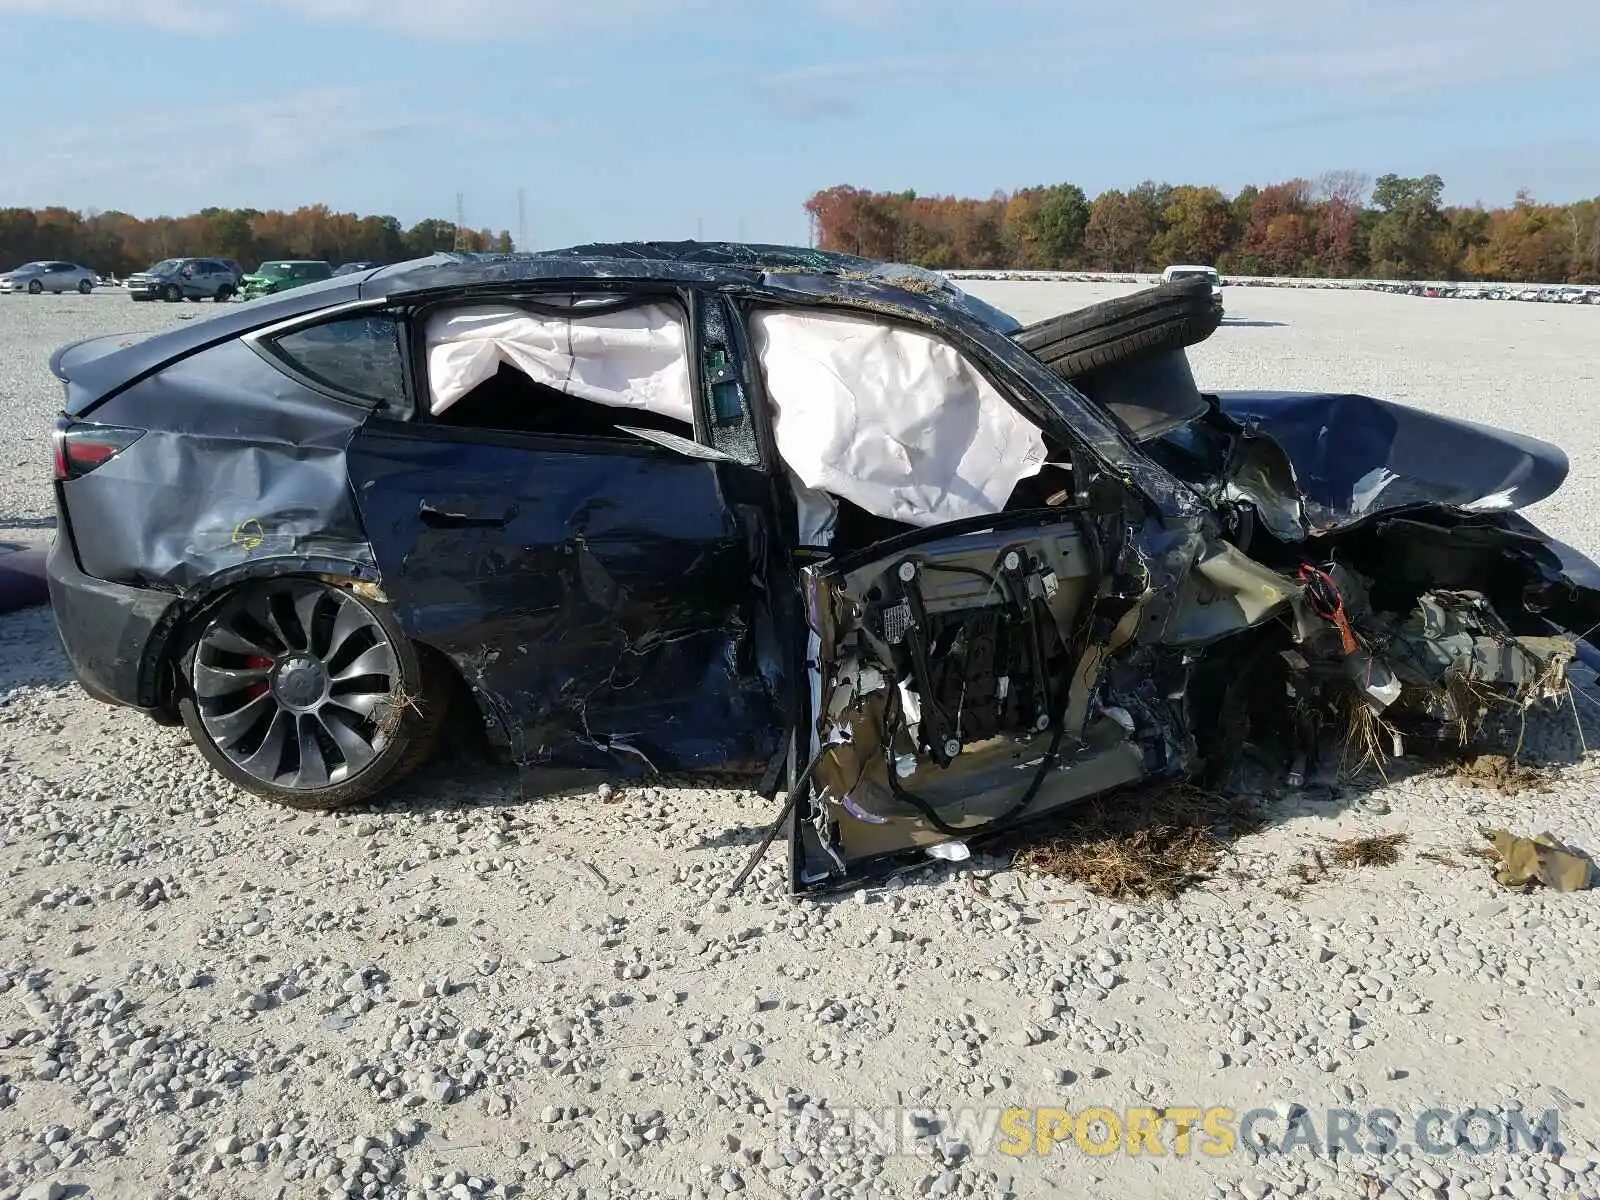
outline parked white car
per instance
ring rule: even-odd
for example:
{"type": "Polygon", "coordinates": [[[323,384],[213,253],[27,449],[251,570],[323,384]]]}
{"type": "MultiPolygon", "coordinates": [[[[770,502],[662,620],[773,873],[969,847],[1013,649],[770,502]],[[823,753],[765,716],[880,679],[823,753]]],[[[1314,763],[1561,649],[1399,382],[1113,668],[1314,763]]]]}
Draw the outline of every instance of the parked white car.
{"type": "Polygon", "coordinates": [[[88,268],[67,262],[53,261],[29,262],[0,276],[0,293],[25,292],[36,295],[46,291],[58,294],[67,291],[76,291],[88,295],[99,281],[96,273],[88,268]]]}
{"type": "Polygon", "coordinates": [[[1223,308],[1223,286],[1221,277],[1214,267],[1199,265],[1180,265],[1167,266],[1161,276],[1163,284],[1190,278],[1205,278],[1211,283],[1213,303],[1220,314],[1223,308]]]}

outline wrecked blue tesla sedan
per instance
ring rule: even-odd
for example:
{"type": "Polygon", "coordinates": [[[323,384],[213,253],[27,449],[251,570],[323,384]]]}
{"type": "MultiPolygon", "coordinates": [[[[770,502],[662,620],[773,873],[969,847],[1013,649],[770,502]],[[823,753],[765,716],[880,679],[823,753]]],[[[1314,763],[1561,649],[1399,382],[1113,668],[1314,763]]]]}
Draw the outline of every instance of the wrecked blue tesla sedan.
{"type": "Polygon", "coordinates": [[[1546,444],[1357,396],[1201,393],[1183,356],[1218,320],[1204,281],[1170,284],[1026,327],[924,270],[775,246],[628,243],[516,256],[439,255],[295,289],[146,340],[95,339],[60,349],[51,363],[67,394],[54,439],[59,533],[49,565],[52,602],[73,669],[91,695],[183,724],[208,762],[238,786],[292,807],[330,808],[374,797],[431,755],[452,704],[478,713],[491,739],[544,791],[602,777],[709,770],[747,772],[769,797],[785,786],[795,888],[827,887],[1129,784],[1195,774],[1243,743],[1272,746],[1287,768],[1315,757],[1327,726],[1356,710],[1397,738],[1465,728],[1465,696],[1525,705],[1556,695],[1600,616],[1596,568],[1516,514],[1563,482],[1566,459],[1546,444]]]}

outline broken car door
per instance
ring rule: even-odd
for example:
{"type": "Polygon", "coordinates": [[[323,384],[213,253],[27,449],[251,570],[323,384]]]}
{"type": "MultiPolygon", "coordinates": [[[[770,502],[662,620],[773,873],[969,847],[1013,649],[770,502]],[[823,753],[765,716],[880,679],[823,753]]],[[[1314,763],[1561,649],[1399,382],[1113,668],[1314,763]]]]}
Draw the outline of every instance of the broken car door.
{"type": "Polygon", "coordinates": [[[414,322],[426,338],[426,414],[413,422],[370,421],[350,447],[351,477],[389,596],[410,635],[448,655],[478,696],[491,724],[524,767],[625,774],[766,763],[780,738],[776,668],[758,653],[757,577],[763,568],[765,517],[758,505],[733,503],[744,467],[695,439],[687,324],[675,304],[561,308],[545,301],[444,306],[414,322]]]}
{"type": "Polygon", "coordinates": [[[1100,521],[1077,496],[1071,463],[995,384],[971,357],[932,333],[866,313],[767,309],[749,322],[774,418],[774,439],[807,510],[831,506],[838,520],[818,520],[803,541],[828,548],[800,573],[811,639],[810,794],[799,800],[792,846],[795,887],[834,886],[891,859],[976,835],[1141,777],[1146,765],[1129,713],[1097,704],[1105,661],[1133,633],[1139,611],[1122,596],[1115,521],[1100,521]]]}
{"type": "Polygon", "coordinates": [[[1128,712],[1098,703],[1101,673],[1110,654],[1134,635],[1139,607],[1117,604],[1121,617],[1109,628],[1095,617],[1105,598],[1101,540],[1088,513],[1010,513],[892,539],[804,570],[804,588],[819,648],[814,781],[819,804],[805,806],[793,847],[797,887],[841,882],[887,859],[986,832],[1143,777],[1146,759],[1128,712]]]}

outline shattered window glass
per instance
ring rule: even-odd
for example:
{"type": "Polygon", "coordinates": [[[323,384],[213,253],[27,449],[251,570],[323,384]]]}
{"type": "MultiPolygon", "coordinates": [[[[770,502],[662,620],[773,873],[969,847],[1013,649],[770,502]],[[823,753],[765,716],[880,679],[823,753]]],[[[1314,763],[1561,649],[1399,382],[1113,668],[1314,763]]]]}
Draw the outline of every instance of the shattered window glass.
{"type": "Polygon", "coordinates": [[[271,347],[301,373],[331,389],[377,403],[380,411],[394,413],[406,411],[403,342],[400,324],[394,316],[379,314],[346,318],[304,328],[283,335],[274,340],[271,347]]]}

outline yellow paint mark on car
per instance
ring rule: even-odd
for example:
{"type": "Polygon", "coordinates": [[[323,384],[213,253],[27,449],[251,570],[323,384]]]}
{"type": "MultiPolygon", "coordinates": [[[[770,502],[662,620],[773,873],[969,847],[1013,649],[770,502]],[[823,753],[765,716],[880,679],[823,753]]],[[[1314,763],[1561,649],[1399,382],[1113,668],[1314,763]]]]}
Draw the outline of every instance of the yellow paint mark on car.
{"type": "Polygon", "coordinates": [[[256,550],[265,542],[265,529],[258,518],[249,518],[234,527],[231,538],[232,543],[248,551],[256,550]]]}

